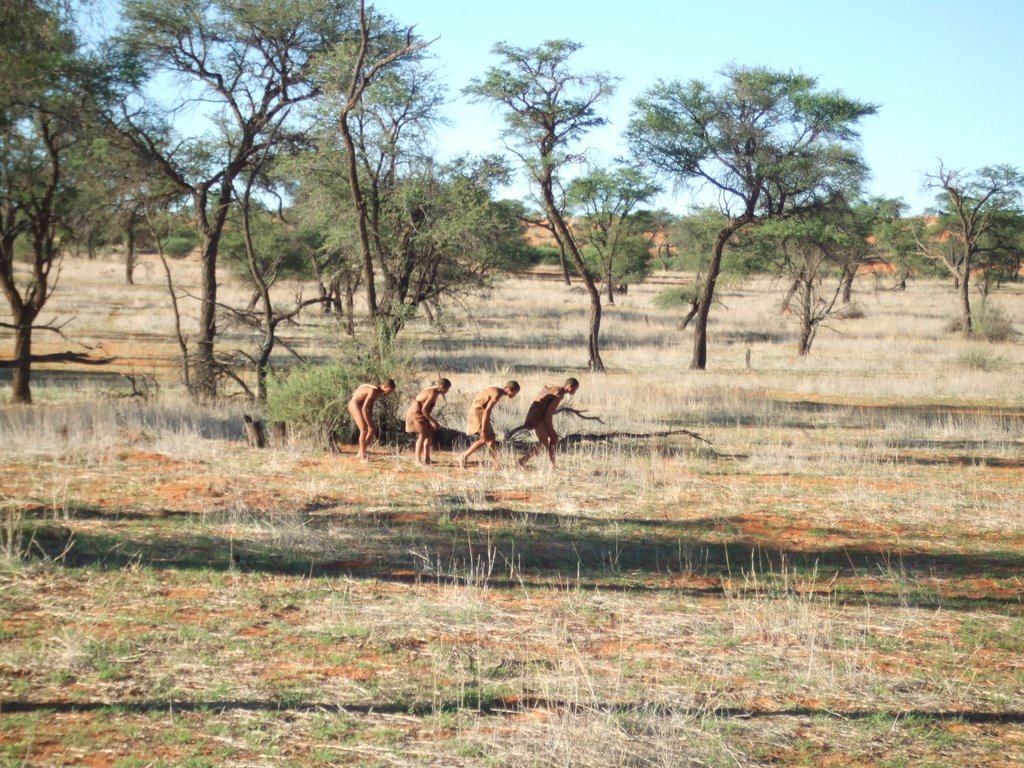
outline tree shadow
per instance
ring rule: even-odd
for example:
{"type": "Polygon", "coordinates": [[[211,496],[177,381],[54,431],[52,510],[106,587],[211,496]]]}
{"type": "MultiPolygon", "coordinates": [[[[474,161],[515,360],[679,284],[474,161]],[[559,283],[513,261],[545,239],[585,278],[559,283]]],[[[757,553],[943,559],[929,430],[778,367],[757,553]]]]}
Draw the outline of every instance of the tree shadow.
{"type": "Polygon", "coordinates": [[[69,714],[107,712],[120,714],[159,715],[218,712],[270,713],[407,716],[422,717],[445,713],[472,712],[490,716],[513,716],[532,711],[556,712],[574,715],[594,713],[607,714],[642,714],[649,717],[715,717],[725,719],[762,719],[785,718],[836,720],[867,720],[1006,725],[1024,724],[1024,711],[1013,709],[1002,711],[973,710],[887,709],[846,709],[807,707],[754,708],[740,707],[676,707],[648,701],[618,702],[579,702],[532,695],[520,696],[471,694],[462,699],[449,699],[433,702],[410,702],[342,703],[335,701],[316,702],[312,701],[296,702],[268,699],[228,699],[201,701],[162,699],[139,699],[120,701],[30,701],[18,700],[0,701],[0,715],[40,713],[69,714]]]}
{"type": "MultiPolygon", "coordinates": [[[[965,610],[987,607],[1024,616],[1024,596],[976,586],[967,594],[944,594],[944,587],[969,578],[989,583],[1024,579],[1024,556],[1008,548],[965,553],[923,550],[898,544],[873,544],[860,530],[837,528],[816,530],[815,536],[858,542],[853,544],[813,546],[813,538],[798,545],[784,535],[744,535],[733,518],[705,517],[682,521],[600,518],[502,506],[476,506],[453,497],[434,510],[331,513],[338,507],[313,504],[269,514],[259,527],[279,531],[276,537],[249,537],[219,530],[238,521],[229,513],[204,515],[201,528],[194,525],[195,516],[172,510],[168,515],[119,515],[133,527],[108,533],[93,529],[71,533],[60,521],[37,520],[26,533],[33,542],[33,553],[66,567],[115,569],[138,566],[166,569],[256,572],[311,577],[340,577],[409,583],[426,582],[484,585],[495,588],[550,588],[554,585],[585,589],[712,595],[749,589],[770,597],[821,596],[846,604],[908,605],[965,610]],[[840,580],[853,581],[854,586],[833,586],[840,580]]],[[[84,513],[89,519],[118,519],[96,510],[84,513]]],[[[247,519],[262,521],[259,512],[247,511],[247,519]]]]}

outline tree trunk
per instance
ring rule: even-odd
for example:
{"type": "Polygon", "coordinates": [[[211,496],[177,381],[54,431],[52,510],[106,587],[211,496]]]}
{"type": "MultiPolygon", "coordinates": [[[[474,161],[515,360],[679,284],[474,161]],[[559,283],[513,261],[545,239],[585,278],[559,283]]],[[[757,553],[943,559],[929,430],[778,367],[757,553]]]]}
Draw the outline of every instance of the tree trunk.
{"type": "Polygon", "coordinates": [[[355,287],[350,283],[346,283],[345,289],[345,332],[350,338],[355,336],[354,305],[355,307],[355,287]]]}
{"type": "Polygon", "coordinates": [[[217,389],[216,363],[214,356],[214,348],[217,331],[216,318],[216,296],[217,292],[216,269],[216,246],[208,245],[204,252],[201,265],[201,280],[202,298],[199,323],[199,337],[196,343],[193,383],[195,395],[202,400],[211,400],[216,397],[217,389]]]}
{"type": "Polygon", "coordinates": [[[559,238],[558,241],[557,239],[559,251],[560,264],[563,274],[564,285],[571,286],[571,279],[569,265],[566,256],[566,250],[564,245],[559,238]]]}
{"type": "Polygon", "coordinates": [[[809,354],[814,334],[814,320],[812,316],[813,286],[813,279],[804,278],[802,288],[801,305],[799,309],[800,314],[801,330],[798,346],[798,352],[801,357],[809,354]]]}
{"type": "Polygon", "coordinates": [[[265,426],[262,420],[255,420],[246,413],[244,416],[244,429],[247,443],[249,447],[256,448],[264,448],[267,444],[265,426]]]}
{"type": "Polygon", "coordinates": [[[367,204],[360,185],[358,172],[356,147],[348,121],[350,111],[355,105],[343,109],[339,117],[339,126],[346,152],[348,179],[354,209],[356,213],[357,232],[359,239],[366,285],[367,308],[370,319],[375,320],[379,313],[375,285],[375,276],[367,218],[367,204]]]}
{"type": "Polygon", "coordinates": [[[125,268],[125,277],[127,285],[134,285],[134,271],[137,260],[134,221],[126,227],[126,245],[125,268]]]}
{"type": "Polygon", "coordinates": [[[970,274],[969,262],[965,261],[962,275],[959,278],[959,291],[962,315],[962,334],[964,338],[970,338],[973,333],[973,326],[969,292],[970,274]]]}
{"type": "Polygon", "coordinates": [[[694,317],[696,321],[694,332],[693,351],[690,368],[697,370],[705,370],[707,363],[707,328],[710,310],[713,301],[716,282],[720,272],[722,256],[725,244],[738,229],[747,223],[747,219],[734,219],[718,233],[714,244],[712,256],[708,266],[706,277],[697,301],[697,310],[694,317]]]}
{"type": "Polygon", "coordinates": [[[856,274],[856,268],[848,268],[844,270],[842,280],[842,303],[847,304],[851,302],[852,298],[852,287],[856,274]]]}
{"type": "Polygon", "coordinates": [[[13,372],[12,385],[12,403],[19,404],[32,404],[30,381],[32,333],[34,317],[30,317],[30,313],[23,311],[15,315],[15,358],[16,365],[13,372]]]}
{"type": "Polygon", "coordinates": [[[599,337],[602,314],[601,299],[600,293],[592,279],[587,281],[591,302],[591,308],[588,343],[588,367],[595,372],[604,372],[605,368],[599,352],[599,337]]]}
{"type": "Polygon", "coordinates": [[[542,198],[547,216],[557,241],[570,255],[577,272],[584,282],[591,301],[590,327],[588,341],[588,368],[595,372],[605,372],[605,368],[599,352],[599,335],[601,319],[601,295],[594,279],[580,253],[570,231],[555,202],[550,178],[541,183],[542,198]]]}

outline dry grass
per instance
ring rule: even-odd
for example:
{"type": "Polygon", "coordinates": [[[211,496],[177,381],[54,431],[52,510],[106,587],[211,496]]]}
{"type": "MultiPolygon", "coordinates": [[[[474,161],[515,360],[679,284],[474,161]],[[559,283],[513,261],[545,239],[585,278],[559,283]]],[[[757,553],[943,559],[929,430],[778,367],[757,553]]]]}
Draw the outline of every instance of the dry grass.
{"type": "MultiPolygon", "coordinates": [[[[941,283],[912,283],[906,294],[860,288],[862,316],[821,334],[809,359],[795,356],[795,328],[776,312],[779,291],[765,280],[730,286],[713,318],[709,372],[689,372],[689,336],[677,331],[678,318],[653,308],[654,288],[636,286],[605,314],[605,376],[583,374],[586,296],[563,286],[512,280],[475,307],[472,320],[447,317],[445,331],[414,326],[424,379],[446,374],[456,385],[439,413],[449,426],[461,427],[466,399],[482,386],[518,377],[525,392],[498,409],[499,428],[514,427],[540,384],[577,374],[583,384],[572,405],[604,418],[605,425],[559,417],[563,432],[693,430],[706,437],[580,443],[563,453],[557,473],[537,461],[530,471],[458,469],[455,454],[440,451],[434,468],[415,467],[405,448],[377,448],[370,465],[304,445],[254,452],[241,442],[241,402],[194,407],[177,392],[159,273],[143,274],[136,289],[118,286],[118,266],[71,264],[54,311],[77,312],[80,336],[126,358],[121,371],[158,378],[160,393],[146,402],[122,397],[127,385],[117,377],[56,370],[39,377],[34,408],[0,407],[0,541],[8,554],[0,572],[0,765],[725,766],[1018,765],[1024,762],[1024,521],[1024,350],[1020,343],[967,343],[943,332],[954,307],[952,290],[941,283]]],[[[308,354],[329,357],[330,322],[312,314],[290,339],[308,354]]],[[[1011,285],[996,297],[1009,316],[1024,318],[1024,290],[1011,285]]],[[[246,293],[227,280],[225,295],[246,293]]]]}

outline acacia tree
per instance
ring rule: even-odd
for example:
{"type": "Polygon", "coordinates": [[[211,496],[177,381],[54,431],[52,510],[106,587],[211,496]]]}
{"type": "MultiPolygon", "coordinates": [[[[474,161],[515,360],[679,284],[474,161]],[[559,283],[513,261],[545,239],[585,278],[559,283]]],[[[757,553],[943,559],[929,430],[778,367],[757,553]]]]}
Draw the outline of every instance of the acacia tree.
{"type": "Polygon", "coordinates": [[[948,169],[940,162],[938,171],[925,175],[925,188],[939,191],[941,206],[934,216],[926,217],[924,232],[915,234],[919,254],[928,259],[939,262],[949,271],[958,290],[960,305],[962,334],[966,338],[974,334],[969,290],[972,270],[980,266],[979,259],[989,259],[1002,248],[1004,240],[996,236],[997,226],[1005,214],[1019,210],[1024,179],[1018,170],[1006,165],[983,168],[973,173],[958,169],[948,169]]]}
{"type": "Polygon", "coordinates": [[[614,286],[627,276],[644,276],[649,268],[649,243],[643,233],[644,220],[633,215],[638,205],[649,200],[661,191],[661,187],[638,169],[622,165],[612,170],[597,168],[571,181],[568,190],[569,207],[580,215],[575,228],[596,253],[599,268],[605,283],[608,304],[614,304],[614,286]]]}
{"type": "Polygon", "coordinates": [[[766,68],[731,65],[723,71],[725,82],[717,91],[703,81],[659,81],[636,99],[626,137],[635,156],[680,184],[691,184],[713,190],[726,221],[716,236],[696,306],[692,369],[707,368],[707,326],[725,246],[740,229],[769,219],[808,214],[841,204],[868,174],[856,145],[858,121],[876,112],[876,105],[847,98],[838,91],[820,91],[815,78],[800,74],[778,72],[766,68]]]}
{"type": "Polygon", "coordinates": [[[818,216],[795,219],[777,219],[759,227],[754,239],[761,242],[762,246],[780,255],[776,258],[778,272],[789,281],[789,286],[782,304],[783,312],[792,314],[799,324],[797,351],[802,357],[809,354],[819,329],[832,320],[838,320],[848,315],[851,306],[843,300],[851,273],[855,274],[858,264],[865,262],[872,248],[854,211],[850,208],[818,216]]]}
{"type": "MultiPolygon", "coordinates": [[[[196,396],[214,397],[220,368],[214,355],[217,335],[217,268],[219,249],[234,198],[234,183],[276,144],[292,140],[306,128],[298,122],[296,106],[315,100],[323,91],[318,68],[320,58],[352,38],[356,16],[354,0],[283,0],[270,4],[224,0],[126,0],[124,7],[126,26],[120,38],[122,47],[155,77],[173,77],[183,88],[169,106],[147,95],[139,108],[126,107],[121,129],[147,158],[158,164],[183,193],[191,197],[194,222],[201,239],[201,302],[192,381],[196,396]],[[177,138],[170,126],[173,116],[188,112],[193,135],[177,138]]],[[[181,118],[174,125],[186,125],[181,118]]]]}
{"type": "Polygon", "coordinates": [[[0,20],[0,107],[0,286],[9,305],[13,322],[0,325],[14,330],[14,358],[0,362],[3,367],[13,368],[12,402],[31,403],[30,375],[33,363],[48,362],[103,363],[109,360],[90,357],[88,353],[69,351],[47,354],[33,354],[33,333],[38,330],[61,333],[58,324],[37,325],[38,317],[56,288],[61,250],[59,234],[63,218],[75,201],[76,187],[67,167],[74,150],[95,132],[98,103],[111,92],[112,73],[81,50],[64,7],[58,4],[17,0],[4,7],[0,20]],[[22,254],[28,269],[19,269],[22,254]]]}
{"type": "MultiPolygon", "coordinates": [[[[360,159],[366,155],[357,144],[357,129],[353,124],[358,119],[367,91],[401,65],[409,64],[414,67],[422,61],[424,50],[434,41],[424,41],[415,35],[412,27],[403,28],[387,17],[365,9],[365,0],[359,0],[358,33],[348,46],[338,47],[324,74],[331,84],[332,93],[338,98],[336,106],[337,123],[344,150],[347,182],[359,240],[369,316],[375,322],[381,312],[377,299],[372,240],[376,235],[371,220],[373,190],[367,191],[364,184],[369,183],[361,174],[360,159]]],[[[399,118],[399,125],[416,125],[416,116],[410,115],[399,118]]],[[[399,78],[392,78],[392,83],[401,82],[399,78]]]]}
{"type": "MultiPolygon", "coordinates": [[[[301,214],[306,222],[320,228],[324,246],[351,254],[354,231],[357,235],[355,247],[364,283],[373,281],[373,289],[365,285],[370,319],[382,342],[388,343],[420,309],[435,318],[445,302],[486,286],[504,253],[502,244],[519,232],[515,212],[492,201],[496,187],[508,181],[508,164],[499,157],[460,157],[444,164],[434,161],[429,141],[445,100],[445,92],[416,50],[378,70],[361,91],[359,102],[350,108],[350,73],[337,73],[338,93],[324,103],[324,114],[344,114],[345,129],[340,136],[327,131],[317,136],[315,149],[301,159],[301,198],[315,205],[301,214]]],[[[385,51],[392,45],[404,45],[405,36],[381,34],[367,43],[385,51]]],[[[349,264],[338,263],[346,277],[349,264]]]]}
{"type": "Polygon", "coordinates": [[[503,65],[489,68],[482,78],[474,78],[463,92],[479,101],[491,102],[505,109],[505,146],[517,156],[525,168],[558,244],[567,252],[589,295],[591,309],[588,342],[588,366],[592,371],[603,372],[605,368],[600,355],[599,340],[602,313],[601,296],[592,270],[588,267],[567,220],[563,187],[566,181],[563,175],[569,165],[581,157],[570,153],[570,149],[588,130],[605,125],[606,119],[597,113],[597,106],[614,93],[617,79],[605,73],[576,74],[570,70],[567,59],[581,47],[580,43],[564,40],[548,40],[535,48],[521,48],[505,43],[496,43],[491,52],[503,58],[503,65]]]}

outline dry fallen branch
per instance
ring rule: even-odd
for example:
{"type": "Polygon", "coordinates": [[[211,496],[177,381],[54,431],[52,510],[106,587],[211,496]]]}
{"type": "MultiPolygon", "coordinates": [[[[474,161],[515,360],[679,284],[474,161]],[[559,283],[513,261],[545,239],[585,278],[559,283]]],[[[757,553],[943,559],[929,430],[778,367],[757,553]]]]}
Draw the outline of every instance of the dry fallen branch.
{"type": "MultiPolygon", "coordinates": [[[[685,435],[710,445],[711,441],[692,431],[680,428],[676,429],[644,433],[634,432],[572,433],[564,436],[558,441],[562,444],[570,444],[588,442],[609,442],[621,439],[632,439],[637,440],[662,438],[680,435],[685,435]]],[[[567,407],[560,407],[554,414],[568,413],[582,419],[601,423],[605,423],[602,418],[595,416],[587,416],[585,411],[567,407]]],[[[513,442],[518,435],[532,428],[524,424],[509,431],[505,434],[505,442],[513,442]]]]}
{"type": "Polygon", "coordinates": [[[574,433],[561,438],[559,443],[608,442],[621,439],[654,439],[681,435],[685,435],[702,442],[711,445],[711,441],[697,433],[684,429],[674,429],[664,431],[643,433],[625,432],[591,433],[574,433]]]}

